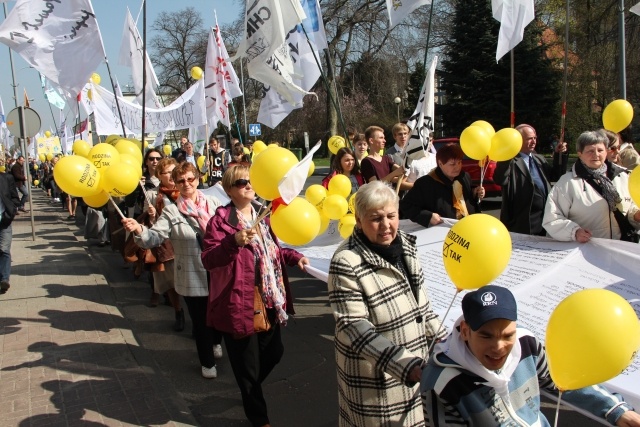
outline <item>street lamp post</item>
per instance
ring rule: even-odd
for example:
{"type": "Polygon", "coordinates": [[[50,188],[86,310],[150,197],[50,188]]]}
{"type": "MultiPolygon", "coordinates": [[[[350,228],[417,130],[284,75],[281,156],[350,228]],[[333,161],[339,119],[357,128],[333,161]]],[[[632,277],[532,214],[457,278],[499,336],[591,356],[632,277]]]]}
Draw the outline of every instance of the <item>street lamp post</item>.
{"type": "Polygon", "coordinates": [[[401,98],[399,97],[395,97],[394,100],[395,105],[396,103],[397,109],[397,122],[400,122],[400,110],[401,98]]]}

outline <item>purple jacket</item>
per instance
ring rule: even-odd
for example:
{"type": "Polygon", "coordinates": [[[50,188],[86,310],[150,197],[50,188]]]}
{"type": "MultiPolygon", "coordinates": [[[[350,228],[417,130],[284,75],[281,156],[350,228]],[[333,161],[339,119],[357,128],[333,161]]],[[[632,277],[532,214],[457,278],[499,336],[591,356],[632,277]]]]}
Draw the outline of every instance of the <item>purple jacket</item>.
{"type": "MultiPolygon", "coordinates": [[[[210,272],[208,309],[207,307],[207,325],[221,332],[242,335],[253,334],[254,312],[254,288],[256,284],[256,269],[254,253],[249,245],[241,247],[235,243],[235,233],[241,230],[235,208],[231,203],[218,209],[208,224],[204,239],[204,248],[201,257],[204,268],[210,272]]],[[[280,248],[280,261],[286,294],[286,312],[294,314],[292,298],[286,269],[286,265],[294,266],[304,256],[291,248],[280,248]]],[[[277,245],[278,241],[270,227],[271,236],[277,245]]]]}

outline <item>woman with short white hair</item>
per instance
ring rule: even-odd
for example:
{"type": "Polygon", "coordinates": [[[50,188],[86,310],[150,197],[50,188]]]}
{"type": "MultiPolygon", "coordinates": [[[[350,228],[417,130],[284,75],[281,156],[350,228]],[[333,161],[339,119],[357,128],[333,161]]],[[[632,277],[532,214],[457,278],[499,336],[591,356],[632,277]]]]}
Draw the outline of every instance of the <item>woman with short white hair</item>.
{"type": "Polygon", "coordinates": [[[398,197],[394,190],[381,181],[374,181],[360,187],[355,197],[356,213],[356,228],[352,236],[339,247],[331,260],[328,282],[329,298],[336,322],[335,339],[336,361],[338,372],[339,426],[424,426],[424,420],[418,386],[423,367],[428,357],[428,345],[437,338],[443,338],[447,332],[443,328],[436,337],[441,321],[432,310],[424,286],[424,278],[415,243],[416,238],[399,230],[398,197]]]}

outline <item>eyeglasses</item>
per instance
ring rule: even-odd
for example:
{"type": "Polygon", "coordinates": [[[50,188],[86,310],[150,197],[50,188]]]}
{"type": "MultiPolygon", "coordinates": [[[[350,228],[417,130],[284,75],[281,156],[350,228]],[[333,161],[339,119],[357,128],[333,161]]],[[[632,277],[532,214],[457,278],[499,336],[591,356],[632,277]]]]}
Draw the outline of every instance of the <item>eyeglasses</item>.
{"type": "Polygon", "coordinates": [[[154,161],[159,161],[163,158],[161,157],[150,156],[149,158],[148,156],[148,160],[153,162],[154,161]]]}
{"type": "Polygon", "coordinates": [[[612,151],[619,151],[620,149],[620,145],[618,145],[616,146],[610,147],[609,150],[612,151]]]}
{"type": "Polygon", "coordinates": [[[195,177],[190,177],[188,178],[183,178],[176,181],[175,182],[176,184],[181,185],[185,184],[185,182],[188,182],[190,184],[194,182],[197,178],[195,177]]]}
{"type": "Polygon", "coordinates": [[[246,179],[237,179],[233,184],[233,186],[238,188],[241,189],[245,188],[249,183],[250,185],[250,180],[246,179]]]}

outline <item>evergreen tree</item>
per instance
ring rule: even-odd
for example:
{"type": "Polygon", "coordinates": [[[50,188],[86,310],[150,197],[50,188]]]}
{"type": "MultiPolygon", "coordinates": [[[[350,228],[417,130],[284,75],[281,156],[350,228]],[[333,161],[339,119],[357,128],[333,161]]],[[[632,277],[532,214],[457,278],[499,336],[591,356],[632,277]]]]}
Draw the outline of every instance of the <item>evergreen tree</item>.
{"type": "MultiPolygon", "coordinates": [[[[445,131],[450,136],[459,135],[463,129],[476,120],[487,120],[498,130],[510,125],[510,62],[508,53],[496,64],[495,57],[500,23],[493,19],[490,0],[458,0],[455,7],[453,27],[441,73],[443,89],[446,95],[446,102],[442,109],[445,131]]],[[[529,123],[537,129],[539,138],[547,138],[553,133],[559,133],[561,68],[557,67],[546,57],[547,47],[541,39],[542,27],[539,22],[535,21],[527,26],[523,41],[515,49],[515,107],[516,123],[529,123]]]]}

